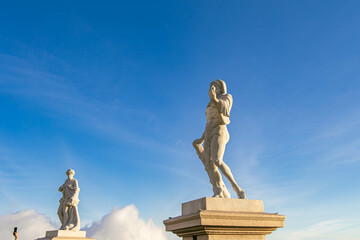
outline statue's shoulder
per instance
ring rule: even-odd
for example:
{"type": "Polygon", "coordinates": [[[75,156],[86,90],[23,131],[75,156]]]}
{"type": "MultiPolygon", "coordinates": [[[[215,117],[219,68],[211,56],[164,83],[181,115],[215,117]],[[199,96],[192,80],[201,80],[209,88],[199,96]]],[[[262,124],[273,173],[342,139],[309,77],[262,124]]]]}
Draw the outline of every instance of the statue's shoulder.
{"type": "Polygon", "coordinates": [[[76,183],[77,184],[78,183],[77,179],[74,178],[69,180],[68,181],[73,184],[76,183]]]}
{"type": "Polygon", "coordinates": [[[231,94],[223,94],[219,96],[219,99],[224,100],[228,100],[232,102],[233,100],[233,98],[231,94]]]}

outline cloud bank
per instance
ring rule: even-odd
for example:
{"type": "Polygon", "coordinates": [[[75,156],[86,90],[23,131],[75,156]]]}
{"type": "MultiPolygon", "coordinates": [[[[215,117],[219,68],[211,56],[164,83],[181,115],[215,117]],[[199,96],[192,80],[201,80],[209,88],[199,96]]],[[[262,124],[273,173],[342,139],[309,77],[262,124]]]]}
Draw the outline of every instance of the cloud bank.
{"type": "Polygon", "coordinates": [[[14,227],[18,227],[19,239],[24,240],[33,240],[41,237],[45,237],[45,233],[47,230],[56,229],[56,228],[47,217],[39,213],[32,209],[29,209],[12,214],[4,215],[0,216],[0,239],[15,239],[12,235],[13,229],[14,227]]]}
{"type": "MultiPolygon", "coordinates": [[[[168,240],[162,228],[154,224],[152,220],[145,221],[139,217],[139,213],[135,205],[130,205],[121,209],[116,207],[107,215],[104,216],[99,222],[95,222],[82,229],[87,231],[87,236],[100,240],[168,240]]],[[[11,214],[0,216],[0,239],[13,239],[12,232],[14,227],[18,227],[19,239],[24,240],[33,240],[39,238],[45,237],[45,232],[49,230],[53,230],[58,228],[50,220],[50,219],[32,209],[30,209],[11,214]]]]}
{"type": "Polygon", "coordinates": [[[151,219],[146,222],[143,219],[139,218],[139,213],[134,205],[130,205],[122,209],[120,209],[115,207],[110,214],[107,215],[102,218],[101,221],[94,223],[84,229],[88,232],[88,236],[89,236],[98,240],[164,240],[168,240],[162,228],[155,225],[151,219]]]}

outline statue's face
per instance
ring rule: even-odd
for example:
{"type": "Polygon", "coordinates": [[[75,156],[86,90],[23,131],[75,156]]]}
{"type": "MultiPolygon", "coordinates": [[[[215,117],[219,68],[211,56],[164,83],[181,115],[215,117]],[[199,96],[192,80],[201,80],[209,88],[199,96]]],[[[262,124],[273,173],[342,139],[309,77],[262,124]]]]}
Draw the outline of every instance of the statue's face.
{"type": "Polygon", "coordinates": [[[69,179],[72,179],[74,175],[74,173],[73,172],[69,172],[71,173],[67,174],[69,179]]]}

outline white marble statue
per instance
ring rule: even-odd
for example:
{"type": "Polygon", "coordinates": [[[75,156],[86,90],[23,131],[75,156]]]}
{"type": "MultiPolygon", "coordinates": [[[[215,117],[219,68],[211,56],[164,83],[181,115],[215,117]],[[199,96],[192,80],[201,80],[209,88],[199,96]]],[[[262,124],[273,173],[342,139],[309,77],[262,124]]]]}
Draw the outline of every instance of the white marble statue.
{"type": "Polygon", "coordinates": [[[70,169],[66,172],[68,179],[64,183],[59,189],[60,192],[62,192],[62,198],[58,201],[60,202],[58,210],[58,214],[61,224],[60,230],[64,230],[79,231],[80,227],[80,220],[77,206],[79,202],[79,197],[78,199],[80,189],[78,186],[77,180],[73,178],[75,171],[70,169]]]}
{"type": "Polygon", "coordinates": [[[221,175],[218,169],[220,169],[222,173],[230,182],[239,199],[243,199],[246,198],[245,192],[239,187],[234,178],[229,167],[224,163],[223,158],[226,144],[229,140],[229,134],[226,126],[230,123],[229,117],[233,101],[232,96],[227,93],[226,85],[224,81],[218,79],[211,83],[210,86],[209,93],[210,101],[207,106],[206,112],[205,112],[207,121],[204,133],[200,139],[194,140],[193,145],[200,159],[203,163],[210,179],[210,181],[213,186],[214,197],[230,198],[230,195],[225,185],[222,180],[221,175]]]}

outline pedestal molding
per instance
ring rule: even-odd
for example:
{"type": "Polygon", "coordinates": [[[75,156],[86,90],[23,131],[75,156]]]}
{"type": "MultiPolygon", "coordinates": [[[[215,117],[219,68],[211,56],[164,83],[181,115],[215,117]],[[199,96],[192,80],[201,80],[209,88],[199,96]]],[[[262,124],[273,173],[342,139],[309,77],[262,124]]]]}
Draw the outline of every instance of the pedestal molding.
{"type": "MultiPolygon", "coordinates": [[[[214,206],[203,204],[204,200],[200,199],[203,208],[211,208],[212,210],[205,210],[201,209],[196,211],[194,207],[199,205],[199,200],[188,202],[187,204],[195,203],[196,205],[188,207],[185,212],[195,212],[190,214],[184,214],[174,218],[170,218],[164,221],[164,225],[166,226],[166,231],[170,231],[186,240],[192,239],[193,236],[197,236],[197,239],[204,240],[212,239],[217,240],[224,240],[228,239],[233,240],[242,239],[246,240],[255,239],[264,240],[266,235],[270,234],[279,227],[284,227],[285,216],[283,215],[260,212],[258,211],[262,205],[257,199],[256,202],[247,202],[247,207],[248,205],[251,211],[230,211],[214,210],[213,211],[214,206]],[[256,204],[255,207],[251,206],[252,203],[256,204]]],[[[224,201],[224,205],[230,202],[233,205],[237,200],[233,199],[233,201],[224,201]]],[[[229,206],[221,206],[221,209],[229,209],[229,206]]],[[[244,203],[244,200],[238,200],[238,204],[244,203]]],[[[236,206],[235,209],[240,209],[244,207],[236,206]]],[[[210,200],[210,204],[214,202],[210,200]]],[[[217,202],[222,201],[217,199],[217,202]]]]}

